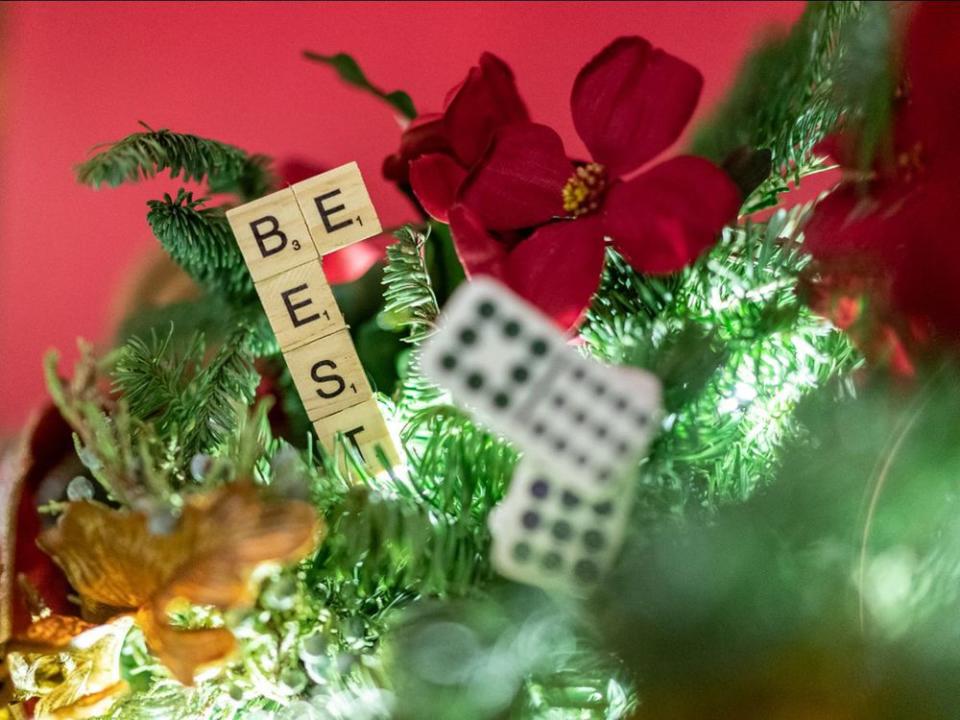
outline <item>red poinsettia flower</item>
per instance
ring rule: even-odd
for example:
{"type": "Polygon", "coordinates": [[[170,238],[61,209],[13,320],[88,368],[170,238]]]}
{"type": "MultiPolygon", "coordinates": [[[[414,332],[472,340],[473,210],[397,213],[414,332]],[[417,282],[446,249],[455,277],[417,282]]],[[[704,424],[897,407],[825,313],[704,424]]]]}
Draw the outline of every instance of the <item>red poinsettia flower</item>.
{"type": "Polygon", "coordinates": [[[702,76],[696,68],[637,37],[623,37],[606,47],[580,71],[573,86],[571,105],[575,128],[592,155],[592,163],[569,160],[559,134],[544,125],[525,123],[504,124],[495,133],[480,162],[462,182],[449,217],[458,251],[467,272],[495,275],[566,328],[577,324],[599,284],[607,238],[639,272],[657,274],[676,272],[713,245],[722,226],[736,217],[741,193],[725,173],[706,159],[680,155],[631,178],[625,178],[673,144],[689,121],[701,92],[702,76]]]}
{"type": "Polygon", "coordinates": [[[955,168],[960,157],[960,138],[954,124],[960,110],[960,57],[955,48],[960,32],[960,6],[955,3],[923,3],[915,10],[906,39],[902,88],[894,116],[887,151],[881,154],[866,178],[854,159],[859,140],[854,133],[830,138],[824,147],[848,173],[842,185],[819,204],[805,233],[807,247],[817,261],[815,271],[835,286],[839,275],[848,277],[840,286],[857,307],[870,309],[844,321],[856,341],[871,359],[887,361],[901,372],[912,367],[903,361],[902,343],[917,345],[930,340],[955,344],[960,341],[960,306],[949,298],[960,283],[960,244],[953,229],[960,184],[955,168]],[[870,350],[878,346],[888,349],[881,357],[870,350]]]}
{"type": "Polygon", "coordinates": [[[481,157],[496,130],[504,125],[529,119],[526,107],[517,90],[512,71],[502,60],[490,53],[484,53],[476,66],[469,71],[465,80],[448,92],[443,112],[424,115],[413,121],[402,134],[400,151],[385,160],[383,171],[386,178],[403,187],[408,184],[423,207],[434,218],[446,222],[448,210],[466,173],[481,157]]]}

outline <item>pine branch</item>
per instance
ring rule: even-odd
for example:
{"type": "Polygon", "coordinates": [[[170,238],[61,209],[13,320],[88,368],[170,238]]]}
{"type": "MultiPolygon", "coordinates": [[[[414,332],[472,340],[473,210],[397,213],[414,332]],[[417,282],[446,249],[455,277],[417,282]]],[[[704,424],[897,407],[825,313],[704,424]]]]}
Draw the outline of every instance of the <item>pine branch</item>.
{"type": "Polygon", "coordinates": [[[113,187],[125,182],[137,182],[169,169],[171,178],[181,177],[186,182],[208,180],[213,191],[235,191],[246,201],[264,194],[276,183],[268,167],[269,160],[262,155],[250,156],[239,148],[213,140],[163,129],[155,131],[144,125],[148,131],[129,135],[78,166],[77,175],[79,181],[96,189],[104,184],[113,187]]]}
{"type": "MultiPolygon", "coordinates": [[[[428,236],[406,227],[394,233],[398,241],[386,249],[388,263],[383,275],[384,294],[384,315],[390,317],[394,325],[409,330],[404,341],[417,346],[433,332],[440,310],[427,265],[425,253],[428,236]]],[[[441,391],[423,377],[419,369],[419,359],[415,350],[409,357],[406,369],[396,393],[396,401],[403,416],[408,418],[417,411],[426,408],[441,397],[441,391]]]]}
{"type": "Polygon", "coordinates": [[[795,432],[791,410],[806,393],[851,370],[858,359],[845,337],[805,307],[796,294],[797,278],[809,260],[800,243],[809,206],[775,214],[768,223],[728,229],[713,251],[690,268],[670,278],[641,277],[613,253],[608,261],[602,286],[581,331],[592,352],[608,361],[647,368],[661,377],[670,422],[653,447],[640,506],[681,512],[687,507],[714,507],[717,503],[743,499],[770,480],[779,460],[781,440],[795,432]]]}
{"type": "Polygon", "coordinates": [[[212,360],[205,368],[201,366],[205,350],[204,338],[198,333],[181,352],[174,352],[170,343],[172,331],[163,339],[154,334],[149,342],[132,337],[118,354],[113,370],[113,382],[129,404],[131,413],[141,421],[154,427],[159,435],[176,443],[182,458],[188,461],[196,453],[213,451],[227,440],[240,424],[242,414],[252,401],[259,381],[248,346],[249,330],[243,326],[229,334],[212,360]]]}
{"type": "Polygon", "coordinates": [[[113,403],[101,395],[96,385],[97,368],[88,347],[81,346],[82,354],[71,381],[66,383],[57,376],[57,355],[53,351],[45,357],[45,373],[48,390],[58,410],[74,431],[74,442],[78,456],[92,476],[114,500],[129,507],[148,497],[159,503],[169,503],[174,494],[178,479],[173,468],[176,449],[161,441],[151,426],[143,424],[133,416],[124,400],[113,403]]]}
{"type": "Polygon", "coordinates": [[[184,446],[197,452],[209,451],[226,441],[237,427],[241,418],[253,401],[260,378],[253,366],[253,359],[247,346],[249,334],[248,328],[240,328],[228,336],[212,361],[197,377],[191,385],[183,406],[184,417],[189,419],[182,427],[182,432],[189,433],[192,443],[185,437],[184,446]]]}
{"type": "Polygon", "coordinates": [[[425,257],[425,250],[428,236],[418,232],[408,226],[398,230],[395,234],[397,241],[386,249],[388,264],[383,274],[384,296],[384,312],[394,318],[397,325],[408,328],[408,335],[404,341],[417,345],[432,332],[439,312],[439,305],[433,289],[425,257]]]}
{"type": "Polygon", "coordinates": [[[773,173],[746,204],[745,212],[775,204],[778,193],[788,190],[787,177],[799,182],[800,178],[825,168],[821,159],[812,154],[813,146],[835,127],[845,109],[833,91],[846,48],[839,38],[861,19],[863,2],[811,2],[788,36],[771,40],[750,55],[738,74],[737,82],[725,101],[701,129],[693,142],[692,151],[720,163],[742,146],[771,151],[773,173]]]}
{"type": "Polygon", "coordinates": [[[228,224],[222,208],[204,208],[205,198],[194,199],[193,194],[181,188],[175,198],[166,193],[162,200],[148,201],[149,210],[147,219],[156,237],[175,262],[183,268],[201,287],[231,304],[241,306],[257,305],[258,301],[249,272],[228,224]]]}
{"type": "Polygon", "coordinates": [[[125,318],[117,331],[115,338],[117,344],[123,344],[135,336],[146,337],[153,333],[171,332],[170,346],[176,350],[188,345],[194,335],[200,332],[208,342],[219,343],[232,328],[243,324],[251,329],[249,344],[251,353],[258,358],[277,356],[280,351],[275,335],[259,303],[251,303],[249,307],[240,307],[228,305],[217,296],[205,295],[199,299],[177,302],[157,307],[144,308],[125,318]]]}

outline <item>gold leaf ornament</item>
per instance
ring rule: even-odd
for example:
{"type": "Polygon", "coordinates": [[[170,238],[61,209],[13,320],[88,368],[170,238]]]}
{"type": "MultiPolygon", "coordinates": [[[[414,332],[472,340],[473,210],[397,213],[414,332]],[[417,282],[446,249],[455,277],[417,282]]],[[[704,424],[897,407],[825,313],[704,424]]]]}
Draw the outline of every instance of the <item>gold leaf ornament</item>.
{"type": "Polygon", "coordinates": [[[116,613],[133,612],[151,650],[180,682],[191,685],[198,668],[226,659],[236,645],[232,633],[226,628],[182,629],[171,625],[166,611],[174,600],[183,600],[224,610],[245,605],[252,600],[251,574],[265,562],[294,562],[306,556],[321,539],[322,524],[311,505],[297,500],[265,501],[251,482],[236,482],[209,493],[189,497],[176,526],[168,534],[151,534],[146,514],[116,510],[92,501],[71,502],[56,526],[41,534],[39,544],[58,563],[84,601],[114,608],[116,613]]]}
{"type": "Polygon", "coordinates": [[[93,625],[75,617],[52,615],[33,622],[22,634],[12,639],[7,648],[6,662],[11,683],[21,697],[39,697],[33,712],[35,720],[53,720],[93,718],[104,714],[115,701],[127,691],[127,684],[121,677],[119,660],[124,640],[133,623],[132,616],[120,616],[103,625],[93,625]]]}

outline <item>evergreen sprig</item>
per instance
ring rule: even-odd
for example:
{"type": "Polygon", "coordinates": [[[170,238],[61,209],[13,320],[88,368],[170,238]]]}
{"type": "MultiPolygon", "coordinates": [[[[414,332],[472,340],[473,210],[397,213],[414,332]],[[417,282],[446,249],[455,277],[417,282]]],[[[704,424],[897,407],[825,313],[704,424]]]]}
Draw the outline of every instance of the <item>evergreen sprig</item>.
{"type": "Polygon", "coordinates": [[[137,182],[168,170],[172,178],[180,177],[187,182],[208,180],[213,191],[236,191],[244,201],[264,194],[276,183],[268,167],[269,161],[263,155],[250,156],[240,148],[210,139],[188,134],[177,133],[166,129],[154,130],[145,125],[146,131],[132,134],[108,147],[77,167],[77,176],[80,182],[98,188],[104,184],[114,187],[126,182],[137,182]]]}
{"type": "Polygon", "coordinates": [[[183,350],[175,351],[171,348],[172,331],[164,337],[153,334],[148,342],[134,336],[119,352],[113,367],[113,378],[116,388],[121,391],[134,417],[152,426],[160,436],[175,442],[183,459],[188,461],[195,454],[212,452],[229,438],[239,425],[242,415],[253,400],[259,377],[253,367],[253,358],[248,347],[250,332],[245,326],[229,333],[209,365],[202,364],[205,353],[205,339],[198,333],[183,350]]]}
{"type": "Polygon", "coordinates": [[[775,204],[778,194],[788,189],[787,179],[799,182],[800,178],[825,168],[823,161],[812,153],[815,144],[836,126],[846,108],[838,99],[835,89],[838,75],[841,71],[846,45],[839,41],[859,20],[863,11],[863,2],[812,2],[788,35],[768,41],[750,55],[738,73],[736,84],[720,107],[701,127],[692,145],[692,152],[721,162],[741,147],[770,150],[772,157],[772,174],[745,203],[745,212],[775,204]]]}
{"type": "Polygon", "coordinates": [[[206,198],[195,199],[192,193],[180,188],[175,197],[165,194],[162,200],[149,200],[147,220],[155,236],[176,263],[182,267],[201,287],[231,304],[239,306],[250,305],[258,302],[252,279],[225,216],[223,207],[203,208],[206,198]]]}
{"type": "Polygon", "coordinates": [[[409,356],[404,373],[396,393],[396,399],[403,417],[408,418],[417,411],[428,407],[442,396],[441,391],[424,377],[420,371],[416,347],[434,331],[440,308],[427,265],[426,250],[429,235],[418,232],[408,226],[394,233],[398,241],[386,249],[388,263],[383,275],[384,294],[384,313],[395,325],[408,330],[404,341],[414,345],[414,350],[409,356]]]}

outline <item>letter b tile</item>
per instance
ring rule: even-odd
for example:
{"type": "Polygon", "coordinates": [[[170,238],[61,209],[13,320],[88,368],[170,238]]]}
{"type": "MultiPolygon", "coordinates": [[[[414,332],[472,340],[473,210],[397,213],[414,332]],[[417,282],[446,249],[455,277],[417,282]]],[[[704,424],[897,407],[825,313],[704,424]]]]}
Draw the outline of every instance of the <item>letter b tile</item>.
{"type": "Polygon", "coordinates": [[[228,211],[226,215],[254,281],[260,281],[295,267],[318,259],[318,255],[307,228],[292,189],[287,188],[228,211]]]}
{"type": "Polygon", "coordinates": [[[352,162],[291,186],[316,247],[321,256],[348,245],[379,234],[381,227],[356,162],[352,162]]]}

